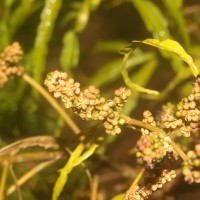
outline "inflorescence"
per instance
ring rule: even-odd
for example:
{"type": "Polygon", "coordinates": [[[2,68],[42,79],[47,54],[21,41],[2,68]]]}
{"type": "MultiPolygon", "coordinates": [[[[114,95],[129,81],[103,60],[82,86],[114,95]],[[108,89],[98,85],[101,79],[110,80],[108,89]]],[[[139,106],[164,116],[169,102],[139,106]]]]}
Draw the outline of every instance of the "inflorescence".
{"type": "Polygon", "coordinates": [[[23,55],[23,51],[20,46],[19,43],[15,42],[11,45],[6,47],[0,55],[0,87],[3,87],[4,85],[8,80],[10,78],[17,76],[22,76],[24,69],[23,67],[18,65],[18,63],[21,59],[23,55]]]}
{"type": "Polygon", "coordinates": [[[130,95],[131,95],[131,91],[126,89],[122,87],[115,91],[115,98],[107,100],[105,98],[101,97],[99,89],[92,85],[85,90],[81,91],[80,87],[80,83],[76,82],[72,78],[68,78],[68,74],[64,72],[55,71],[50,73],[49,73],[44,83],[48,87],[48,91],[53,92],[55,98],[59,98],[63,101],[66,108],[72,108],[72,110],[84,120],[101,120],[104,122],[104,126],[106,130],[106,133],[113,135],[119,134],[121,131],[120,125],[123,125],[127,123],[126,119],[124,119],[121,115],[122,108],[124,104],[127,100],[130,95]]]}
{"type": "Polygon", "coordinates": [[[144,120],[142,121],[154,126],[160,127],[163,131],[158,132],[154,131],[154,132],[144,128],[141,128],[142,137],[137,141],[136,149],[137,148],[136,154],[137,162],[145,167],[148,174],[145,181],[144,186],[145,187],[137,186],[127,191],[126,195],[123,200],[141,200],[145,199],[154,191],[162,187],[163,184],[170,181],[176,177],[176,172],[171,168],[175,167],[173,165],[178,158],[178,155],[171,144],[170,133],[176,130],[177,136],[181,136],[188,137],[192,135],[197,139],[196,144],[194,140],[194,150],[189,150],[187,153],[188,160],[182,162],[182,172],[185,178],[188,183],[194,183],[192,182],[200,183],[200,145],[197,141],[199,141],[200,117],[200,79],[198,76],[193,85],[191,93],[178,104],[176,111],[172,105],[166,106],[160,115],[156,118],[157,122],[150,111],[145,111],[143,114],[144,120]]]}

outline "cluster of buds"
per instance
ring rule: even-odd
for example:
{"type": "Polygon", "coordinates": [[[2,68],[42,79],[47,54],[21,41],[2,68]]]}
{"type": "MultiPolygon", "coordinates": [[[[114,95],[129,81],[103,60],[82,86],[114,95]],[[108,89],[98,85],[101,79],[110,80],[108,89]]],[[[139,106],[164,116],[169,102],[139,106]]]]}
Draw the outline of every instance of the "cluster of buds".
{"type": "MultiPolygon", "coordinates": [[[[143,117],[144,117],[142,121],[149,124],[153,126],[156,126],[156,123],[152,114],[150,111],[147,110],[143,112],[143,117]]],[[[150,133],[150,131],[148,129],[142,128],[141,129],[142,134],[146,135],[150,133]]]]}
{"type": "Polygon", "coordinates": [[[167,108],[164,113],[161,117],[161,121],[164,127],[165,128],[170,129],[174,129],[181,126],[182,125],[182,121],[181,119],[177,119],[177,118],[173,116],[173,110],[171,108],[167,108]]]}
{"type": "Polygon", "coordinates": [[[143,187],[141,187],[137,186],[129,190],[128,191],[125,196],[123,200],[142,200],[146,199],[155,191],[162,188],[165,183],[172,181],[176,176],[176,172],[173,170],[163,170],[159,175],[154,173],[152,173],[150,172],[146,178],[145,182],[146,182],[145,186],[143,187]]]}
{"type": "Polygon", "coordinates": [[[196,183],[200,183],[200,144],[196,144],[195,146],[195,150],[193,151],[188,151],[187,154],[189,161],[184,161],[183,164],[183,170],[182,170],[184,177],[185,181],[191,184],[191,183],[195,182],[196,183]]]}
{"type": "Polygon", "coordinates": [[[120,125],[127,123],[125,119],[120,114],[123,105],[131,94],[130,90],[125,89],[124,87],[120,87],[119,89],[115,91],[115,95],[114,99],[107,100],[100,95],[100,91],[92,85],[86,89],[82,91],[80,89],[80,83],[74,81],[74,79],[68,77],[67,73],[63,72],[55,71],[50,73],[49,73],[44,83],[47,87],[50,92],[53,92],[55,98],[59,98],[63,101],[66,108],[72,108],[72,110],[84,120],[100,120],[104,121],[104,126],[107,133],[112,135],[119,134],[121,131],[120,125]]]}
{"type": "Polygon", "coordinates": [[[150,133],[146,135],[144,133],[141,137],[139,141],[138,139],[137,146],[137,150],[136,154],[137,160],[139,164],[145,164],[147,168],[154,168],[156,164],[157,164],[163,161],[164,158],[169,156],[173,155],[174,159],[177,159],[177,153],[176,153],[171,145],[171,141],[170,137],[166,136],[164,136],[162,132],[150,132],[150,133]]]}
{"type": "Polygon", "coordinates": [[[6,47],[0,55],[0,87],[3,87],[6,82],[7,82],[9,78],[11,78],[15,76],[20,76],[23,74],[24,70],[24,68],[20,66],[18,66],[18,63],[21,59],[23,55],[23,52],[19,44],[19,43],[16,42],[11,45],[6,47]]]}
{"type": "Polygon", "coordinates": [[[183,99],[182,100],[177,106],[177,110],[178,110],[176,114],[177,116],[182,118],[184,123],[181,129],[179,130],[184,134],[190,135],[188,133],[192,132],[193,133],[198,133],[198,132],[200,128],[200,78],[198,77],[193,84],[193,88],[191,94],[187,97],[183,99]]]}

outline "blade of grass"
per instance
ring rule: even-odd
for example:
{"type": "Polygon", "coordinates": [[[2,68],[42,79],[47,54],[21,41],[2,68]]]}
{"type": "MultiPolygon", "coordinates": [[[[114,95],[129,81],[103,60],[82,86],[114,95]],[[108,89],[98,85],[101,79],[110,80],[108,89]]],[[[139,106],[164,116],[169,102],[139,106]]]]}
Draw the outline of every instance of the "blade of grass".
{"type": "Polygon", "coordinates": [[[51,38],[56,19],[58,15],[60,8],[61,8],[62,0],[45,0],[45,5],[42,11],[41,16],[41,20],[37,30],[37,33],[34,45],[33,53],[32,58],[33,76],[36,81],[40,83],[41,83],[42,79],[42,75],[45,68],[46,58],[46,57],[48,50],[48,45],[50,38],[51,38]]]}

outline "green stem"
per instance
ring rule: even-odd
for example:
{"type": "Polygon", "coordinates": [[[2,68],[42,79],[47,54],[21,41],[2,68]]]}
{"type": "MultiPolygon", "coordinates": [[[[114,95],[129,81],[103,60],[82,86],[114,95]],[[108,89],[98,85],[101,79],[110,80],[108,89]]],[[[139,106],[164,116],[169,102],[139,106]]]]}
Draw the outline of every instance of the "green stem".
{"type": "MultiPolygon", "coordinates": [[[[35,175],[39,172],[43,170],[45,168],[57,161],[56,159],[51,159],[53,160],[50,160],[43,162],[39,164],[24,175],[17,180],[17,186],[19,187],[25,183],[35,175]]],[[[17,188],[15,183],[14,185],[11,185],[8,189],[6,195],[7,196],[11,195],[17,188]]]]}
{"type": "Polygon", "coordinates": [[[79,128],[70,117],[56,101],[50,94],[33,79],[29,76],[29,75],[25,74],[22,76],[25,81],[39,92],[52,106],[61,116],[73,131],[75,134],[79,134],[80,133],[80,129],[79,128]]]}

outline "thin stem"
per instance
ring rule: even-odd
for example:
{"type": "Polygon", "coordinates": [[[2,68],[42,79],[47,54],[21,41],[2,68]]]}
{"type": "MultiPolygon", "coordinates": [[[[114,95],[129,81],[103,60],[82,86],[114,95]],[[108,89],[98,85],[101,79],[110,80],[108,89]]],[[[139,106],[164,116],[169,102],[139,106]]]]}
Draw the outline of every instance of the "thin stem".
{"type": "MultiPolygon", "coordinates": [[[[38,165],[24,175],[20,178],[19,178],[17,182],[17,186],[19,187],[25,183],[32,177],[39,172],[48,166],[57,161],[58,160],[53,159],[55,160],[50,160],[42,163],[38,165]]],[[[11,195],[17,188],[15,183],[14,185],[11,185],[8,189],[6,193],[6,197],[7,196],[11,195]]]]}
{"type": "Polygon", "coordinates": [[[3,200],[4,198],[4,192],[7,176],[8,174],[9,164],[6,160],[2,165],[3,165],[3,169],[0,185],[0,200],[3,200]]]}
{"type": "Polygon", "coordinates": [[[16,175],[15,174],[12,166],[11,164],[9,169],[11,174],[11,175],[13,178],[14,182],[16,186],[18,197],[19,200],[22,200],[23,199],[22,196],[21,190],[18,184],[16,175]]]}
{"type": "Polygon", "coordinates": [[[96,200],[97,198],[98,183],[99,182],[98,177],[96,174],[93,179],[92,189],[91,194],[91,200],[96,200]]]}
{"type": "Polygon", "coordinates": [[[135,178],[133,183],[131,185],[129,189],[131,189],[135,187],[139,182],[143,176],[145,172],[145,171],[146,170],[144,166],[140,171],[136,178],[135,178]]]}
{"type": "Polygon", "coordinates": [[[61,116],[73,131],[75,134],[79,134],[80,133],[80,129],[79,128],[70,117],[57,102],[50,94],[33,79],[28,75],[26,74],[24,74],[23,77],[24,80],[38,91],[52,106],[61,116]]]}

